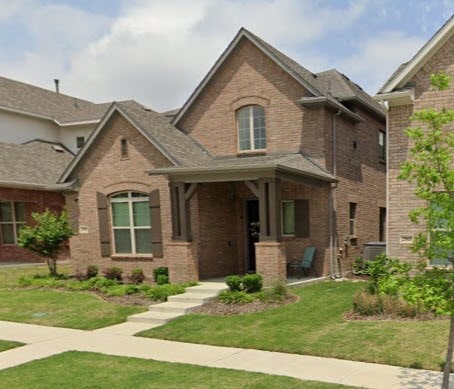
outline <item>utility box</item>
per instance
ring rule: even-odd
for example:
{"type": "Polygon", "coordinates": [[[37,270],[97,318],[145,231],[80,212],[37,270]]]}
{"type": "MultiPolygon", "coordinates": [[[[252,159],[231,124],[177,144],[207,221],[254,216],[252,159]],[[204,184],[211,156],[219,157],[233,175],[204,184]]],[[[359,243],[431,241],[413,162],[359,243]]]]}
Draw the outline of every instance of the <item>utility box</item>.
{"type": "Polygon", "coordinates": [[[376,256],[382,253],[386,252],[386,242],[371,242],[364,244],[363,253],[363,259],[366,260],[374,260],[376,256]]]}

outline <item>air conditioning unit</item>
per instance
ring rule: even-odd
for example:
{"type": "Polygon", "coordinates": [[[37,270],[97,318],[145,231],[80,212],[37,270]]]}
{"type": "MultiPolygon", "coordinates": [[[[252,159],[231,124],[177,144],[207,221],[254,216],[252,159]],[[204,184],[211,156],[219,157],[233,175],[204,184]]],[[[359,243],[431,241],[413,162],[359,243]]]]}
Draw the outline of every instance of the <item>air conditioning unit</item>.
{"type": "Polygon", "coordinates": [[[382,253],[386,252],[386,242],[371,242],[364,244],[363,253],[363,259],[366,260],[374,260],[376,256],[382,253]]]}

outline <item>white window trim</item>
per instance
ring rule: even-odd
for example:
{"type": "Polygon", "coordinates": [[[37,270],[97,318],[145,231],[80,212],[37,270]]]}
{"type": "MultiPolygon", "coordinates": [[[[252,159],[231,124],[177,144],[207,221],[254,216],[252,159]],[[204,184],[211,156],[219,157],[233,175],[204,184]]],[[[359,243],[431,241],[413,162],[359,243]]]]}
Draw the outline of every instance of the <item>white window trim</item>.
{"type": "Polygon", "coordinates": [[[147,229],[151,231],[151,219],[149,226],[134,226],[133,203],[136,202],[149,202],[149,197],[145,195],[142,197],[132,197],[132,193],[141,193],[139,192],[133,192],[131,191],[127,192],[121,192],[113,194],[112,197],[123,193],[127,193],[129,197],[116,198],[110,197],[110,203],[128,203],[129,221],[129,226],[113,226],[113,215],[112,206],[110,206],[111,227],[111,234],[114,250],[113,256],[135,255],[148,256],[152,255],[152,252],[148,253],[136,253],[136,243],[134,231],[140,229],[147,229]],[[118,253],[117,251],[114,230],[129,230],[130,241],[131,245],[131,253],[118,253]]]}
{"type": "Polygon", "coordinates": [[[2,222],[4,221],[0,220],[0,225],[8,225],[13,224],[14,243],[3,243],[3,239],[0,231],[0,243],[3,245],[17,245],[17,237],[18,239],[17,232],[17,226],[20,225],[25,225],[27,221],[16,221],[16,219],[15,204],[19,202],[5,201],[1,201],[1,203],[7,203],[11,204],[12,216],[12,221],[8,221],[2,222]]]}
{"type": "MultiPolygon", "coordinates": [[[[293,204],[295,208],[295,201],[293,200],[282,200],[281,203],[281,232],[282,236],[287,237],[295,237],[295,232],[292,234],[285,234],[284,231],[284,214],[283,210],[284,210],[283,204],[286,203],[293,203],[293,204]]],[[[297,220],[294,220],[294,225],[296,221],[297,220]]],[[[295,229],[295,226],[294,227],[295,229]]]]}
{"type": "Polygon", "coordinates": [[[238,109],[236,115],[237,129],[238,149],[238,153],[248,153],[263,152],[267,150],[267,148],[263,148],[257,149],[255,148],[254,135],[254,120],[253,107],[260,107],[263,109],[265,120],[265,143],[267,143],[266,132],[266,123],[265,108],[260,105],[254,104],[250,105],[244,106],[238,109]],[[240,130],[238,116],[238,112],[247,108],[249,111],[249,139],[251,147],[252,148],[243,150],[240,147],[240,130]]]}
{"type": "Polygon", "coordinates": [[[357,213],[357,203],[351,202],[349,204],[349,228],[348,226],[349,236],[352,237],[356,237],[356,231],[357,225],[356,227],[357,213]],[[354,212],[354,216],[355,217],[351,218],[351,212],[352,206],[353,205],[354,212]],[[352,234],[351,228],[351,224],[353,221],[353,232],[352,234]]]}

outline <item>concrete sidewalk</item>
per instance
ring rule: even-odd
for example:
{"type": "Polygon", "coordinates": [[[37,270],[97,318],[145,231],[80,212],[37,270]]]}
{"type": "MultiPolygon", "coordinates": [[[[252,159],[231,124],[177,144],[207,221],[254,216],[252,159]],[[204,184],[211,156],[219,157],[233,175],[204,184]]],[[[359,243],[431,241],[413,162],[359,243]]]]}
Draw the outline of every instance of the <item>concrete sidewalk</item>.
{"type": "Polygon", "coordinates": [[[177,362],[219,368],[226,368],[293,377],[306,380],[314,380],[368,388],[391,389],[405,388],[417,389],[438,388],[441,382],[441,373],[376,364],[264,351],[193,344],[129,336],[134,331],[139,331],[147,328],[145,324],[126,323],[93,331],[85,331],[0,321],[0,339],[23,342],[28,345],[0,353],[0,369],[16,366],[30,361],[71,350],[96,352],[111,355],[124,356],[170,362],[177,362]]]}

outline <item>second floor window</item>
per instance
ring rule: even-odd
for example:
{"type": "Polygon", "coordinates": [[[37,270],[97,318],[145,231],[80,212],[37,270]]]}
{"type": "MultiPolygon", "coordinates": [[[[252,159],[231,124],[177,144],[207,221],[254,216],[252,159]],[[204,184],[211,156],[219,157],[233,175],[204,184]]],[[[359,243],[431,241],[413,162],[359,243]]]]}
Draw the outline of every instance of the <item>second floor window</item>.
{"type": "Polygon", "coordinates": [[[379,131],[379,156],[380,160],[386,160],[386,133],[383,131],[379,131]]]}
{"type": "Polygon", "coordinates": [[[263,107],[255,105],[245,106],[237,111],[237,121],[238,133],[239,151],[247,151],[262,150],[266,149],[266,137],[265,114],[263,107]]]}

